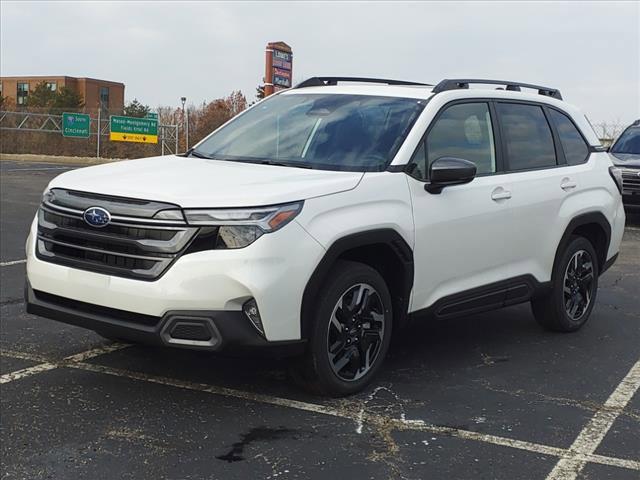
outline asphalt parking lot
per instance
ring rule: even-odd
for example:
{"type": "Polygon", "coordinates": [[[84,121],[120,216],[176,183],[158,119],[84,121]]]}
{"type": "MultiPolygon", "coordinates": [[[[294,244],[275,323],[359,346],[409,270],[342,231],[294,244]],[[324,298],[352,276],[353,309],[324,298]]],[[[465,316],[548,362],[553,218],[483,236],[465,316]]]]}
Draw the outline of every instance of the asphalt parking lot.
{"type": "Polygon", "coordinates": [[[444,323],[435,321],[417,325],[395,343],[381,375],[365,393],[338,401],[314,397],[298,391],[286,374],[287,360],[223,356],[189,351],[114,344],[89,331],[25,314],[22,294],[24,279],[24,240],[44,187],[52,177],[72,167],[51,164],[1,161],[1,184],[0,311],[1,395],[0,447],[3,479],[248,479],[346,479],[640,479],[640,214],[629,215],[619,261],[601,277],[597,304],[589,323],[576,334],[547,333],[536,324],[527,304],[444,323]]]}

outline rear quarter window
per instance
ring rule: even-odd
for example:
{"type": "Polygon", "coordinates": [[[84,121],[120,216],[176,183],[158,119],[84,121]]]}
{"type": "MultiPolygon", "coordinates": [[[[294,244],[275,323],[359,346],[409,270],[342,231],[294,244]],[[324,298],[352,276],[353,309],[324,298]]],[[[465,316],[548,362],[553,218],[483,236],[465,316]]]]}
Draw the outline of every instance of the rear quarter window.
{"type": "Polygon", "coordinates": [[[589,154],[589,149],[581,134],[568,116],[555,110],[549,108],[551,120],[554,124],[559,137],[562,148],[568,165],[578,165],[587,161],[589,154]]]}

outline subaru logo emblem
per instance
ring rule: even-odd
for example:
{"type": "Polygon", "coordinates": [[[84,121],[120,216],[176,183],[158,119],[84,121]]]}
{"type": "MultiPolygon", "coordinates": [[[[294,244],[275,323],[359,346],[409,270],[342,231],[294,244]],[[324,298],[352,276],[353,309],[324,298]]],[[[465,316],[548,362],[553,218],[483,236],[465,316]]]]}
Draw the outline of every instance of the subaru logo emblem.
{"type": "Polygon", "coordinates": [[[94,227],[98,227],[98,228],[107,226],[111,222],[111,217],[110,213],[106,210],[100,207],[90,207],[84,211],[83,216],[86,223],[94,227]]]}

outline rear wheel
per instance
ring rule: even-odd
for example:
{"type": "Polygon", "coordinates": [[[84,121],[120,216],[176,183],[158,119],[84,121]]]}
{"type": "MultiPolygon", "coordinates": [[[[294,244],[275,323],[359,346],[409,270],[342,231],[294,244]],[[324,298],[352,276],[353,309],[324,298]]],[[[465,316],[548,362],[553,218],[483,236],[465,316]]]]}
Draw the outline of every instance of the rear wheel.
{"type": "Polygon", "coordinates": [[[553,273],[551,290],[546,296],[532,300],[533,312],[537,321],[543,326],[551,330],[565,332],[576,331],[584,325],[590,316],[596,299],[598,278],[598,267],[596,253],[591,243],[585,237],[573,236],[564,252],[553,273]]]}
{"type": "Polygon", "coordinates": [[[295,372],[295,378],[308,389],[320,394],[340,396],[351,394],[363,389],[378,372],[389,347],[392,325],[392,309],[391,296],[384,280],[378,272],[369,266],[355,262],[340,261],[331,271],[317,297],[312,330],[304,360],[295,372]]]}

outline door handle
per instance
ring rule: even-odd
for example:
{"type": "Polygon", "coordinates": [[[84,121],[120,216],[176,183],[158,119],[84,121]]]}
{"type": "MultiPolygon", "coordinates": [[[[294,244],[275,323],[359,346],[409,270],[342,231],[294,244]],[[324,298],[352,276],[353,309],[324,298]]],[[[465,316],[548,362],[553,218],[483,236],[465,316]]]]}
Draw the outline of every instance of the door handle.
{"type": "Polygon", "coordinates": [[[568,178],[566,178],[562,180],[561,185],[560,185],[563,190],[568,191],[577,187],[577,182],[573,181],[568,178]]]}
{"type": "Polygon", "coordinates": [[[511,192],[507,190],[505,190],[501,187],[499,187],[494,190],[493,191],[491,195],[492,200],[496,201],[510,199],[511,197],[511,192]]]}

